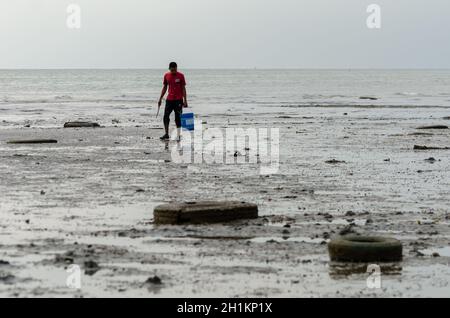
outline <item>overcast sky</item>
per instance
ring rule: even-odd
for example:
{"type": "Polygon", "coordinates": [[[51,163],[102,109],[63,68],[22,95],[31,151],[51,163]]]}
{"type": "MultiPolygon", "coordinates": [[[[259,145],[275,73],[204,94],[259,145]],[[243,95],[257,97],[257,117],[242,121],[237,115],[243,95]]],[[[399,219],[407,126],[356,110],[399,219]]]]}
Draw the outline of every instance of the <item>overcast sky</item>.
{"type": "Polygon", "coordinates": [[[450,68],[450,1],[444,0],[192,0],[0,0],[0,41],[1,49],[0,68],[165,68],[169,61],[176,60],[185,68],[408,68],[450,68]],[[382,29],[370,29],[366,27],[367,7],[374,2],[381,5],[382,29]],[[75,2],[81,6],[81,30],[70,29],[66,26],[67,6],[75,2]]]}

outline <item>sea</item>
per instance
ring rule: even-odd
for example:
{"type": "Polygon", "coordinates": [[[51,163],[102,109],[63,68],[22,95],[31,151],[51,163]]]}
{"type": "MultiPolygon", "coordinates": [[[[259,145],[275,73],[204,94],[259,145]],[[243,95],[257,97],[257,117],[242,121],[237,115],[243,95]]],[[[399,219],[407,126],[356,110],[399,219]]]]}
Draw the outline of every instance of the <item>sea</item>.
{"type": "MultiPolygon", "coordinates": [[[[247,69],[231,70],[205,70],[189,69],[180,71],[186,75],[190,110],[199,115],[208,115],[233,116],[259,114],[279,114],[287,110],[291,113],[301,113],[305,107],[328,108],[342,107],[359,108],[411,108],[411,110],[424,107],[441,108],[450,108],[450,70],[274,70],[247,69]]],[[[0,70],[0,129],[29,125],[36,127],[60,127],[63,121],[82,120],[95,121],[106,126],[120,123],[124,125],[137,125],[156,122],[157,103],[160,93],[165,70],[144,69],[96,70],[0,70]]]]}

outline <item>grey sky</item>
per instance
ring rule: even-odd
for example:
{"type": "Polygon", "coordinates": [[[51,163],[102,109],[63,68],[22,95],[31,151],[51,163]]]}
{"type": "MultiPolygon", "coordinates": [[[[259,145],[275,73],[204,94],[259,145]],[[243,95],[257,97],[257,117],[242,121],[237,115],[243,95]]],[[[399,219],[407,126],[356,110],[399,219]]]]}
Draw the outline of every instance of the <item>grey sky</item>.
{"type": "Polygon", "coordinates": [[[163,68],[171,60],[176,60],[185,68],[398,68],[450,68],[450,43],[449,39],[450,21],[450,1],[444,0],[201,0],[0,0],[0,35],[1,51],[0,68],[163,68]],[[378,3],[382,9],[382,28],[378,30],[368,29],[366,25],[366,7],[372,3],[378,3]],[[74,2],[81,6],[81,30],[71,30],[66,27],[66,7],[74,2]]]}

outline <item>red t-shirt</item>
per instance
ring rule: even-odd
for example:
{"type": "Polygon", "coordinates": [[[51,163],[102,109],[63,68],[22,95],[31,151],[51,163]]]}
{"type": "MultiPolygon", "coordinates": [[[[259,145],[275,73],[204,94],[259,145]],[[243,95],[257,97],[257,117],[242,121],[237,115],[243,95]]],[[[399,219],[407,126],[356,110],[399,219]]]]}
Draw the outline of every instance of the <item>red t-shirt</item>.
{"type": "Polygon", "coordinates": [[[174,74],[170,72],[169,72],[165,74],[163,84],[169,86],[168,95],[167,100],[171,101],[178,100],[183,100],[184,95],[183,93],[183,89],[186,85],[185,77],[182,73],[178,72],[174,74]]]}

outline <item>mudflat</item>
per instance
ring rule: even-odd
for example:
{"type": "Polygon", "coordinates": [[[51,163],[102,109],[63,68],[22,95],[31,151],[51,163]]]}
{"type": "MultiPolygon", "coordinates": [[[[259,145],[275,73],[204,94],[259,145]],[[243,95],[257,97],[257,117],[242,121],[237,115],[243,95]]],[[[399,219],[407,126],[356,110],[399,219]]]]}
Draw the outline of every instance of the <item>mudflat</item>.
{"type": "MultiPolygon", "coordinates": [[[[450,130],[432,130],[426,134],[415,134],[417,127],[448,124],[446,120],[436,120],[450,114],[446,108],[433,109],[434,118],[429,117],[430,109],[380,108],[306,107],[301,110],[285,108],[280,113],[234,116],[220,115],[204,116],[204,129],[234,127],[278,127],[280,131],[280,166],[277,174],[261,175],[259,164],[182,164],[174,162],[171,152],[176,142],[162,143],[158,138],[164,132],[155,124],[107,126],[103,128],[65,129],[61,127],[10,127],[0,130],[0,296],[116,296],[161,297],[171,296],[214,297],[384,296],[450,296],[450,249],[450,197],[450,151],[444,149],[414,150],[414,144],[444,148],[450,146],[450,130]],[[393,237],[403,242],[403,262],[382,265],[382,289],[370,289],[367,285],[367,265],[330,262],[326,242],[341,231],[393,237]],[[250,202],[258,205],[258,219],[207,225],[157,225],[153,223],[153,210],[157,205],[181,200],[189,202],[200,200],[229,200],[250,202]],[[82,270],[81,289],[67,288],[68,266],[78,264],[82,270]],[[10,140],[37,139],[58,139],[58,144],[6,144],[10,140]]],[[[224,155],[234,157],[236,153],[231,150],[224,155]]]]}

